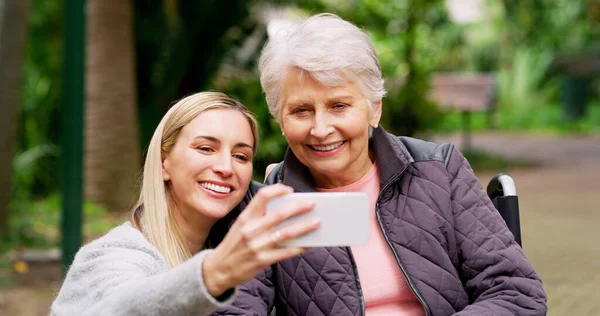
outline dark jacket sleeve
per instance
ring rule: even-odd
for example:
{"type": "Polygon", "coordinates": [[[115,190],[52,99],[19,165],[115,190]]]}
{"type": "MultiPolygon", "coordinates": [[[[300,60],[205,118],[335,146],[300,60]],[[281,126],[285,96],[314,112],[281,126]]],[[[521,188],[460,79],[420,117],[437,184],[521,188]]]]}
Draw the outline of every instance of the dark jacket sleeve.
{"type": "Polygon", "coordinates": [[[547,311],[547,298],[541,280],[517,243],[501,217],[494,207],[464,156],[455,148],[450,154],[447,167],[450,180],[455,230],[460,258],[460,271],[472,304],[455,315],[485,315],[493,311],[495,315],[545,315],[547,311]]]}
{"type": "Polygon", "coordinates": [[[269,267],[259,274],[253,279],[245,283],[238,286],[238,291],[237,296],[233,303],[229,306],[221,308],[211,315],[241,315],[264,316],[269,316],[273,308],[275,292],[274,290],[274,286],[271,280],[272,276],[272,269],[269,267]]]}

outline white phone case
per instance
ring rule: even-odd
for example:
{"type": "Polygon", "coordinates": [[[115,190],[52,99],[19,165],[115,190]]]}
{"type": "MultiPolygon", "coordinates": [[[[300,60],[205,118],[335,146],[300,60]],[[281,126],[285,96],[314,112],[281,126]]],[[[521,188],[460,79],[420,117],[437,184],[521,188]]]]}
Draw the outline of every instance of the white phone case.
{"type": "Polygon", "coordinates": [[[278,225],[275,229],[316,217],[320,218],[321,222],[320,226],[317,230],[284,243],[282,245],[305,247],[351,246],[365,244],[369,239],[369,202],[368,197],[365,193],[353,192],[336,193],[332,192],[317,192],[315,193],[294,193],[281,197],[275,198],[269,201],[266,208],[267,213],[276,211],[291,201],[298,200],[311,200],[315,202],[315,206],[312,211],[289,219],[278,225]]]}

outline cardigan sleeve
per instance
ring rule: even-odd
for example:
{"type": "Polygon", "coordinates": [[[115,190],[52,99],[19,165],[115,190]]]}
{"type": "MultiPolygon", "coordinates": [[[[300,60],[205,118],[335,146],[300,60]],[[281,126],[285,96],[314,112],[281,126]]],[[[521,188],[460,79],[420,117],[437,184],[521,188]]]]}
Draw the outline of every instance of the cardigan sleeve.
{"type": "Polygon", "coordinates": [[[211,250],[202,251],[183,263],[173,268],[169,268],[161,254],[152,246],[145,239],[137,230],[130,226],[128,230],[122,226],[105,236],[80,249],[51,308],[51,316],[83,315],[208,315],[220,307],[226,306],[231,303],[236,295],[235,291],[228,296],[219,300],[211,296],[206,289],[202,273],[202,262],[211,250]],[[119,235],[119,230],[127,232],[125,236],[119,235]]]}

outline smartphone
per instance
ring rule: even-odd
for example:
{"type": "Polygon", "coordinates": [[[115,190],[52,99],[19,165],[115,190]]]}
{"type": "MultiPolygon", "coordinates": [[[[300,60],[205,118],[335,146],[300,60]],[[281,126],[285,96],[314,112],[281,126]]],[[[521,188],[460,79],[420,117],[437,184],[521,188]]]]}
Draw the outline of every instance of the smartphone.
{"type": "Polygon", "coordinates": [[[317,230],[281,244],[285,246],[313,247],[353,246],[367,243],[369,235],[369,202],[368,197],[365,193],[355,192],[315,192],[313,193],[293,193],[280,197],[274,198],[267,203],[266,210],[267,214],[276,211],[290,202],[297,200],[309,200],[315,202],[315,207],[310,211],[287,220],[278,225],[275,229],[279,229],[288,225],[308,220],[316,217],[320,219],[320,226],[317,230]]]}

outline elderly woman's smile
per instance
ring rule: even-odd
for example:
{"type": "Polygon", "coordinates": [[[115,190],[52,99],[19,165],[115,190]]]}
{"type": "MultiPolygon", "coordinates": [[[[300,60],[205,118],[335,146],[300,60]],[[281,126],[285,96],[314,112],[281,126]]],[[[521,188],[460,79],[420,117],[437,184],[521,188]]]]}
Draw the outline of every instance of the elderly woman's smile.
{"type": "Polygon", "coordinates": [[[328,144],[312,144],[306,145],[314,151],[316,155],[323,156],[327,156],[332,155],[340,151],[342,147],[346,142],[347,141],[338,141],[340,142],[336,142],[328,144]]]}

